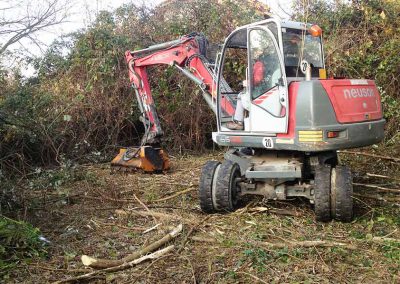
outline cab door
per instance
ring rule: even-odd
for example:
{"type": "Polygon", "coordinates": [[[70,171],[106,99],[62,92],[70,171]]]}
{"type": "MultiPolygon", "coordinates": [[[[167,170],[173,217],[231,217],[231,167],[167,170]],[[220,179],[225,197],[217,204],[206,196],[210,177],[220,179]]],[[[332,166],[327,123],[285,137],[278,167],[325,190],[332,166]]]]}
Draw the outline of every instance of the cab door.
{"type": "Polygon", "coordinates": [[[289,108],[288,95],[288,90],[283,59],[280,50],[272,32],[267,27],[259,26],[253,27],[247,29],[248,49],[248,63],[250,98],[249,114],[247,123],[248,123],[250,132],[262,132],[270,135],[274,135],[278,133],[287,133],[289,108]]]}

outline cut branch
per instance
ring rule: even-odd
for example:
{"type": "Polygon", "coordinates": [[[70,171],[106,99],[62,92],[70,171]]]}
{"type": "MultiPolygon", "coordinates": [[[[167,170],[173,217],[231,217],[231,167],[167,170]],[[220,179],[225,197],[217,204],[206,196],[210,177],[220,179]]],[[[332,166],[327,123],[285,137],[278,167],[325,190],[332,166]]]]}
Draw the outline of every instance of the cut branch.
{"type": "Polygon", "coordinates": [[[148,260],[160,258],[162,256],[170,252],[174,249],[174,244],[163,249],[159,250],[155,252],[141,257],[133,260],[129,262],[123,263],[121,265],[115,266],[100,270],[95,271],[75,277],[55,282],[54,284],[66,283],[79,281],[80,280],[92,278],[102,273],[106,273],[115,272],[127,269],[135,266],[136,265],[148,260]]]}
{"type": "Polygon", "coordinates": [[[159,248],[173,239],[177,236],[182,232],[182,225],[179,225],[161,239],[141,249],[140,250],[129,255],[120,260],[98,259],[93,258],[86,255],[82,255],[81,259],[83,264],[92,268],[97,269],[101,269],[119,266],[132,261],[155,250],[159,248]]]}

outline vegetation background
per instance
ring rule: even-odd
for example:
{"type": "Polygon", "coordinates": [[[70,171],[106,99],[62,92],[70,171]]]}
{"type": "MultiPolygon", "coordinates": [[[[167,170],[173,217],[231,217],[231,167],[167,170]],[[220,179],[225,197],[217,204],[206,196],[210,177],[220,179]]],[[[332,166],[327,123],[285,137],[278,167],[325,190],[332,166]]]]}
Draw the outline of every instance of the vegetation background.
{"type": "MultiPolygon", "coordinates": [[[[69,161],[78,162],[106,160],[114,154],[119,145],[131,145],[137,143],[141,136],[141,126],[135,100],[127,80],[127,69],[123,55],[125,50],[141,48],[153,44],[171,40],[196,30],[206,34],[211,43],[220,43],[235,27],[261,19],[267,14],[269,8],[257,1],[244,1],[190,0],[183,5],[178,1],[166,1],[153,9],[144,6],[125,5],[112,12],[101,12],[89,28],[66,36],[55,41],[41,58],[32,60],[36,71],[33,77],[23,78],[18,70],[0,70],[0,178],[29,173],[33,168],[64,164],[69,161]]],[[[400,45],[399,26],[400,2],[392,0],[375,0],[371,1],[309,1],[306,7],[302,0],[295,3],[293,19],[317,23],[323,27],[327,67],[330,76],[374,79],[382,93],[385,116],[388,120],[386,142],[396,145],[399,138],[398,129],[400,114],[398,97],[400,64],[400,45]]],[[[202,151],[211,147],[210,134],[215,124],[214,117],[191,82],[170,68],[157,68],[150,70],[155,98],[166,135],[165,140],[166,148],[175,151],[202,151]]]]}
{"type": "MultiPolygon", "coordinates": [[[[134,97],[129,85],[124,55],[125,50],[143,48],[149,45],[175,39],[190,32],[197,31],[204,33],[211,43],[220,43],[235,27],[263,19],[269,8],[257,0],[195,0],[175,1],[169,0],[153,8],[142,5],[124,5],[112,12],[101,12],[89,28],[59,38],[52,44],[41,58],[24,58],[35,67],[35,75],[25,79],[19,70],[9,70],[0,65],[0,213],[17,219],[22,217],[27,207],[22,192],[42,186],[37,180],[44,179],[57,187],[66,179],[80,178],[72,170],[76,164],[108,161],[114,156],[119,146],[128,146],[139,142],[142,130],[134,97]],[[25,183],[27,178],[36,177],[36,182],[25,183]]],[[[400,102],[399,98],[400,80],[400,2],[396,0],[340,1],[299,1],[294,2],[293,19],[308,22],[318,23],[323,28],[328,76],[374,79],[381,91],[385,117],[387,121],[386,138],[380,147],[396,156],[399,152],[400,102]]],[[[164,141],[166,148],[174,152],[203,152],[213,147],[210,134],[215,125],[215,118],[191,82],[169,67],[151,69],[151,82],[162,125],[166,133],[164,141]]],[[[5,242],[0,248],[0,255],[7,259],[10,253],[5,242]]],[[[21,238],[22,248],[35,244],[21,238]]],[[[0,232],[6,228],[11,222],[2,222],[0,226],[0,232]]],[[[30,237],[38,233],[32,228],[30,237]]],[[[11,56],[5,53],[0,56],[11,56]]],[[[10,247],[16,247],[14,242],[10,247]]]]}

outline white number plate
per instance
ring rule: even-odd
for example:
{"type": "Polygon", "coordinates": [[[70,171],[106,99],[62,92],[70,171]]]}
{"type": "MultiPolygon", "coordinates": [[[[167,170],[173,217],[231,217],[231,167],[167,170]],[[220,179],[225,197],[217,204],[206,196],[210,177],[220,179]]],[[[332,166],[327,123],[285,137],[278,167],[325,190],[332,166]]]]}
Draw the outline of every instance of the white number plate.
{"type": "Polygon", "coordinates": [[[274,147],[273,140],[273,139],[269,137],[265,137],[264,139],[263,137],[263,142],[262,142],[264,147],[266,148],[270,148],[269,149],[274,147]]]}

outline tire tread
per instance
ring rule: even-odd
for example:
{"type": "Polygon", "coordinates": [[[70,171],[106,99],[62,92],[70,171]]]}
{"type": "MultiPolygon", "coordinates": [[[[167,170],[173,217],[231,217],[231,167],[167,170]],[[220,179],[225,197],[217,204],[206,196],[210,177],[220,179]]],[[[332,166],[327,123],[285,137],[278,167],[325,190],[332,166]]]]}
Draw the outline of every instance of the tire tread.
{"type": "Polygon", "coordinates": [[[203,212],[208,213],[212,213],[216,212],[213,204],[212,195],[212,187],[214,175],[216,169],[220,162],[211,160],[213,161],[207,161],[202,168],[201,173],[199,184],[199,195],[200,207],[203,212]]]}
{"type": "Polygon", "coordinates": [[[235,208],[235,201],[232,197],[231,187],[230,183],[232,175],[238,170],[238,164],[226,160],[222,163],[220,168],[218,174],[216,185],[216,202],[218,206],[221,211],[225,211],[232,212],[235,208]]]}
{"type": "Polygon", "coordinates": [[[315,178],[314,176],[315,181],[314,196],[314,207],[317,221],[326,222],[330,221],[331,219],[330,191],[331,183],[331,166],[327,164],[323,164],[321,165],[317,165],[315,169],[315,178]]]}
{"type": "Polygon", "coordinates": [[[336,166],[335,170],[336,172],[336,189],[335,191],[336,195],[334,207],[335,216],[333,216],[336,220],[344,222],[350,222],[353,217],[353,203],[352,194],[353,196],[352,175],[351,170],[346,166],[336,166]]]}

